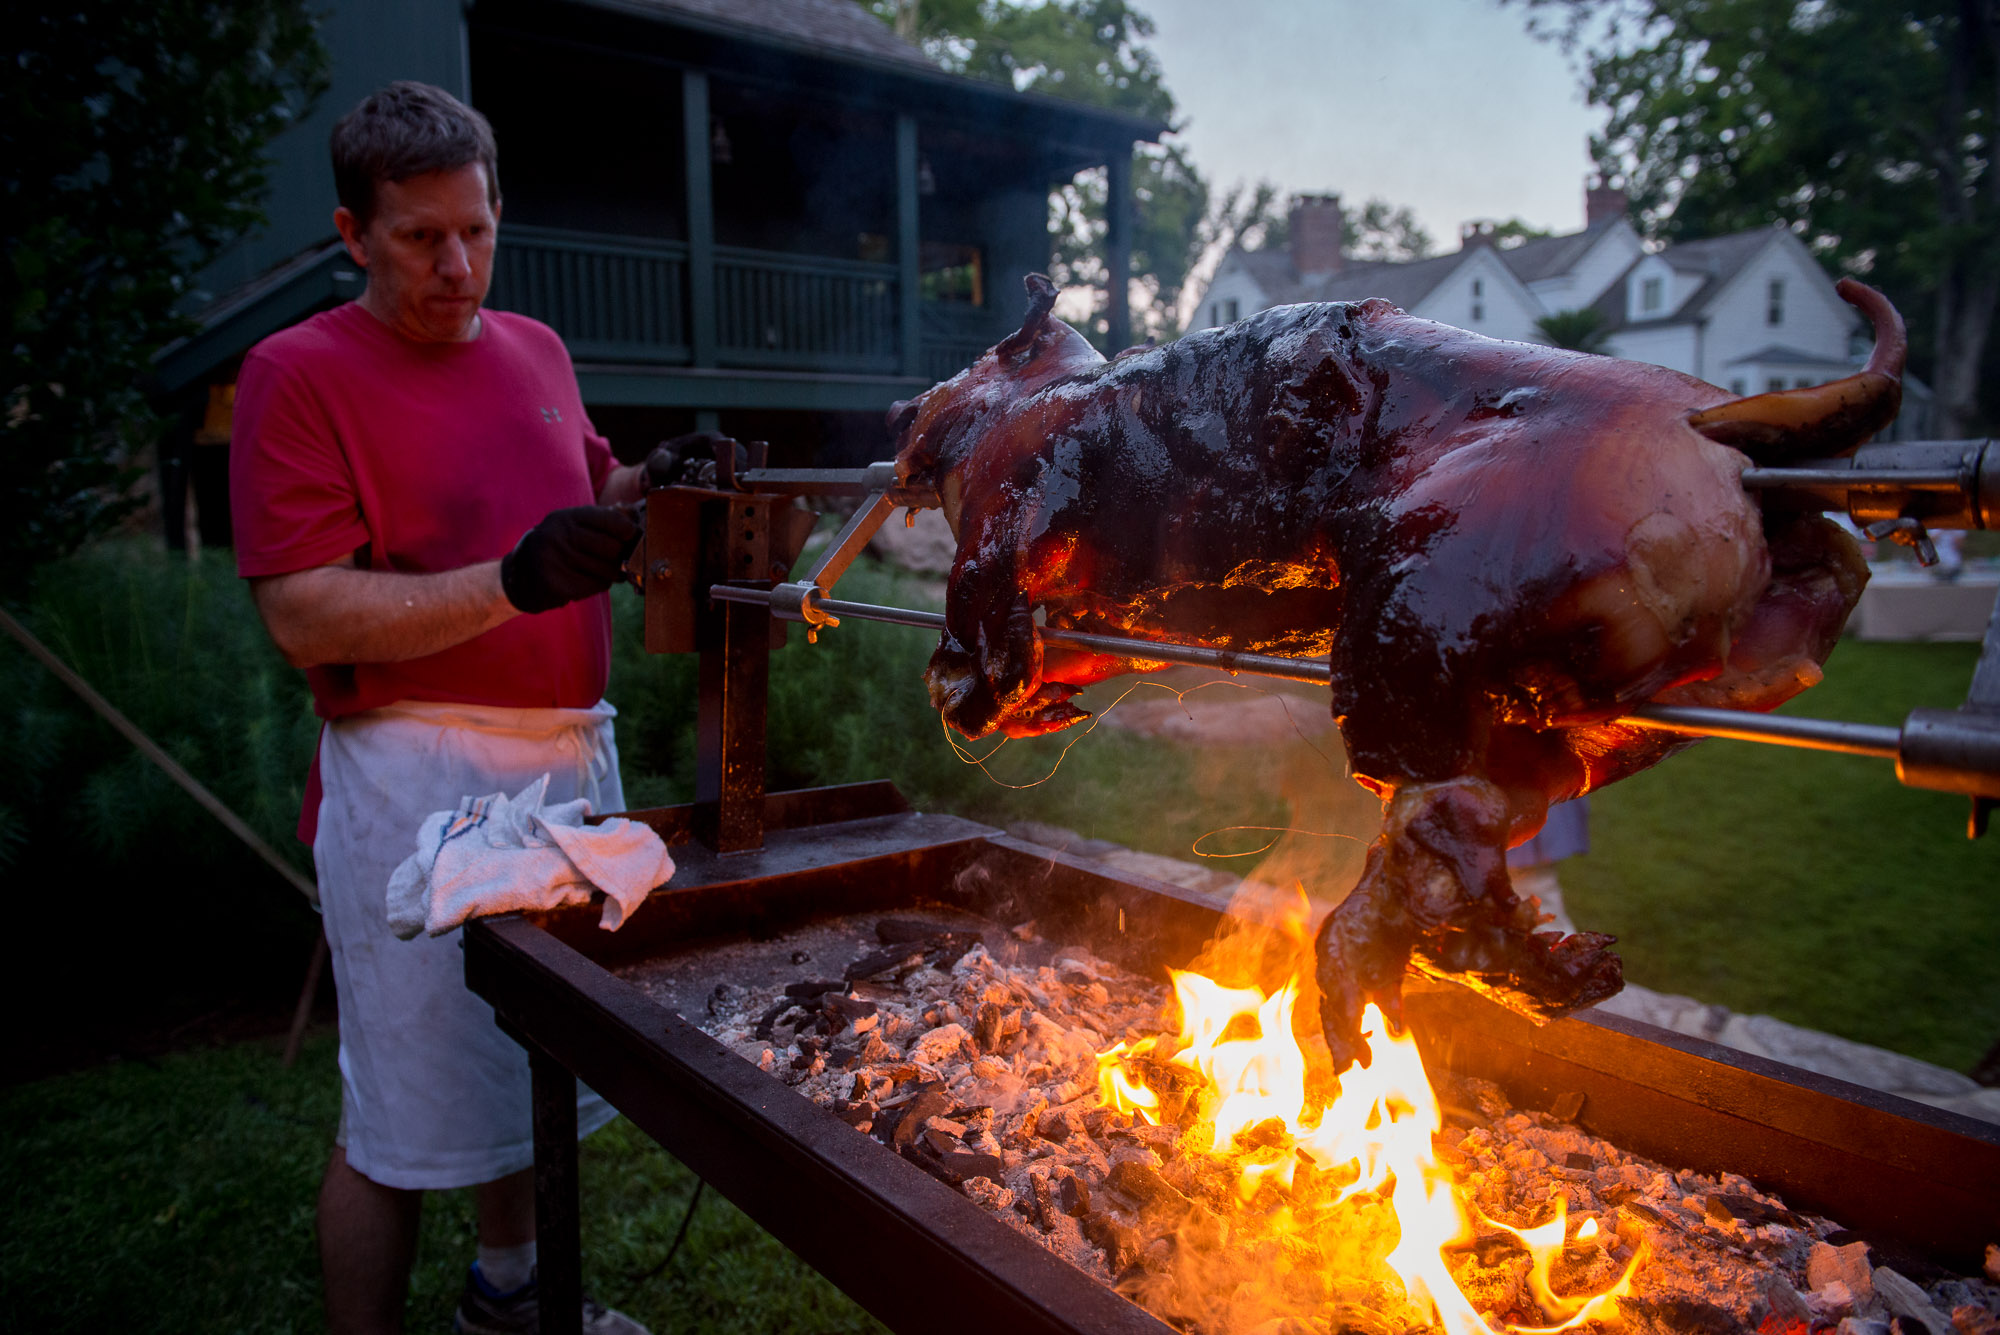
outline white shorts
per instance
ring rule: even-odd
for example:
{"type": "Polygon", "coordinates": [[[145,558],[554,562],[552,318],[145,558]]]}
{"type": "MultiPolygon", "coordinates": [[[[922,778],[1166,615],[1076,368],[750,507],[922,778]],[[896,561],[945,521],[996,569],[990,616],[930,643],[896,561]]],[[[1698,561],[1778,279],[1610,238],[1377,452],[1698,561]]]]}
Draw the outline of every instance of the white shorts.
{"type": "MultiPolygon", "coordinates": [[[[491,1005],[465,988],[460,932],[400,941],[387,926],[386,891],[392,869],[412,852],[422,820],[470,795],[516,791],[548,772],[550,803],[588,797],[596,813],[624,808],[609,703],[583,711],[401,702],[327,724],[318,751],[323,792],[314,850],[323,914],[338,993],[343,1104],[339,1139],[351,1167],[375,1182],[402,1189],[448,1189],[492,1181],[533,1164],[529,1063],[525,1051],[497,1027],[491,1005]]],[[[579,1132],[588,1135],[616,1115],[596,1093],[579,1087],[579,1132]]]]}

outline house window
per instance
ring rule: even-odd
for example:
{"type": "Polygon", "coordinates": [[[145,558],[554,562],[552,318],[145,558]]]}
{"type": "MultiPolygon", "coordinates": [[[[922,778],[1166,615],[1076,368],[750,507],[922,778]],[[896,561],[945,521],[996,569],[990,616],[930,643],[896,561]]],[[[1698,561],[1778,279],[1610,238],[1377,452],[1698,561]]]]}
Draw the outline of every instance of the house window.
{"type": "Polygon", "coordinates": [[[1483,296],[1483,280],[1475,278],[1472,282],[1472,294],[1474,298],[1479,298],[1483,296]]]}
{"type": "Polygon", "coordinates": [[[1785,285],[1783,279],[1771,279],[1768,285],[1767,294],[1767,324],[1771,326],[1781,325],[1784,320],[1784,299],[1785,285]]]}
{"type": "Polygon", "coordinates": [[[1663,304],[1663,294],[1664,284],[1662,278],[1656,276],[1643,279],[1641,286],[1641,308],[1643,312],[1651,313],[1660,310],[1663,304]]]}
{"type": "Polygon", "coordinates": [[[1471,312],[1471,319],[1475,322],[1483,321],[1484,315],[1484,304],[1476,302],[1472,305],[1471,312]]]}
{"type": "Polygon", "coordinates": [[[1813,387],[1817,382],[1809,378],[1801,378],[1795,381],[1795,388],[1806,388],[1813,387]]]}
{"type": "Polygon", "coordinates": [[[1741,378],[1735,378],[1730,381],[1730,392],[1739,397],[1746,395],[1747,391],[1747,385],[1745,380],[1741,378]]]}
{"type": "Polygon", "coordinates": [[[1232,323],[1240,319],[1240,302],[1236,299],[1229,299],[1223,303],[1226,323],[1232,323]]]}
{"type": "Polygon", "coordinates": [[[1219,303],[1211,303],[1210,323],[1211,327],[1220,325],[1223,323],[1221,319],[1219,303]]]}
{"type": "Polygon", "coordinates": [[[1773,393],[1782,391],[1785,387],[1783,379],[1778,377],[1772,377],[1767,380],[1766,390],[1773,393]]]}
{"type": "Polygon", "coordinates": [[[924,241],[920,247],[919,292],[925,301],[978,306],[984,306],[984,278],[982,249],[975,245],[924,241]]]}

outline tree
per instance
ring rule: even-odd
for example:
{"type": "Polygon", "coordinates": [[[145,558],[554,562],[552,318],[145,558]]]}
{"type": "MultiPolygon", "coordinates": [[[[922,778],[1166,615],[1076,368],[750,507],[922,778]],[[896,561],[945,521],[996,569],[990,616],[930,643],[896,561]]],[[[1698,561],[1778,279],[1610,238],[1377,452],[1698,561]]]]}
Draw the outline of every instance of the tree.
{"type": "Polygon", "coordinates": [[[144,396],[152,354],[189,326],[176,311],[201,266],[262,218],[257,200],[267,173],[262,144],[304,112],[322,85],[325,57],[305,0],[161,0],[147,5],[40,2],[14,13],[0,94],[0,308],[7,323],[0,372],[0,433],[7,473],[0,485],[0,579],[12,583],[39,562],[64,555],[129,512],[134,456],[154,437],[157,421],[144,396]]]}
{"type": "Polygon", "coordinates": [[[1590,101],[1610,109],[1607,129],[1592,145],[1601,172],[1624,183],[1645,231],[1656,238],[1676,240],[1778,223],[1790,226],[1834,269],[1884,287],[1912,319],[1913,360],[1929,371],[1943,436],[1963,436],[2000,404],[1980,401],[1981,370],[2000,303],[2000,176],[1992,154],[2000,113],[2000,0],[1502,0],[1531,8],[1530,26],[1584,51],[1590,101]]]}
{"type": "MultiPolygon", "coordinates": [[[[1126,0],[1045,0],[1028,6],[999,0],[869,0],[873,11],[945,68],[1020,90],[1052,95],[1170,122],[1176,108],[1153,55],[1142,43],[1154,32],[1152,21],[1126,0]]],[[[1183,286],[1203,250],[1202,224],[1209,207],[1209,188],[1179,145],[1139,145],[1132,164],[1132,268],[1142,299],[1133,302],[1134,333],[1166,337],[1178,331],[1175,311],[1183,286]]],[[[1061,286],[1105,285],[1102,248],[1107,223],[1105,173],[1089,173],[1051,193],[1050,218],[1055,245],[1050,274],[1061,286]]],[[[1101,298],[1089,323],[1101,336],[1106,302],[1101,298]]]]}
{"type": "Polygon", "coordinates": [[[1535,327],[1553,347],[1588,353],[1602,353],[1610,337],[1605,318],[1600,311],[1587,307],[1554,312],[1535,321],[1535,327]]]}

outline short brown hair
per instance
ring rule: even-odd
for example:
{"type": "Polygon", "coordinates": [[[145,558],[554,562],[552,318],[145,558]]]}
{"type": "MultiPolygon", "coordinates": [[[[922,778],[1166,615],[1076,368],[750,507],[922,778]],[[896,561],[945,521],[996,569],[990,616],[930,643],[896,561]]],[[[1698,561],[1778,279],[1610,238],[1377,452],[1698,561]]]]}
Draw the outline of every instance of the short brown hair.
{"type": "Polygon", "coordinates": [[[484,116],[443,89],[416,81],[397,81],[365,99],[336,123],[331,134],[330,147],[338,201],[365,227],[371,219],[379,182],[399,182],[432,172],[453,170],[475,162],[485,165],[490,203],[498,205],[497,149],[490,124],[484,116]]]}

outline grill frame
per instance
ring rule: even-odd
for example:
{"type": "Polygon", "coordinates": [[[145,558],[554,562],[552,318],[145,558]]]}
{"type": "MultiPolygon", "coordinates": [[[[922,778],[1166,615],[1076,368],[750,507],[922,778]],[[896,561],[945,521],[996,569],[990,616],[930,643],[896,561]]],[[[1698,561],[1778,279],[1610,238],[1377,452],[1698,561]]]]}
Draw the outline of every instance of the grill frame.
{"type": "MultiPolygon", "coordinates": [[[[912,812],[888,783],[767,796],[762,849],[726,854],[682,843],[676,876],[614,935],[597,929],[591,908],[477,920],[465,929],[467,984],[494,1005],[500,1023],[536,1056],[537,1172],[548,1184],[541,1266],[551,1296],[579,1283],[573,1130],[565,1137],[551,1106],[573,1100],[577,1076],[893,1330],[932,1331],[945,1319],[964,1332],[1165,1332],[1169,1328],[655,1003],[610,969],[722,938],[767,937],[819,916],[951,904],[1009,922],[1033,917],[1045,938],[1089,947],[1154,977],[1192,957],[1225,914],[1215,899],[1028,844],[958,817],[912,812]]],[[[2000,1239],[2000,1128],[1617,1017],[1585,1015],[1541,1028],[1450,987],[1411,991],[1408,1010],[1432,1068],[1495,1079],[1520,1108],[1549,1111],[1570,1090],[1586,1096],[1578,1124],[1629,1149],[1696,1172],[1737,1171],[1798,1207],[1838,1219],[1891,1255],[1915,1254],[1963,1273],[1977,1273],[1984,1243],[2000,1239]]],[[[635,814],[677,840],[694,824],[692,807],[635,814]]]]}

